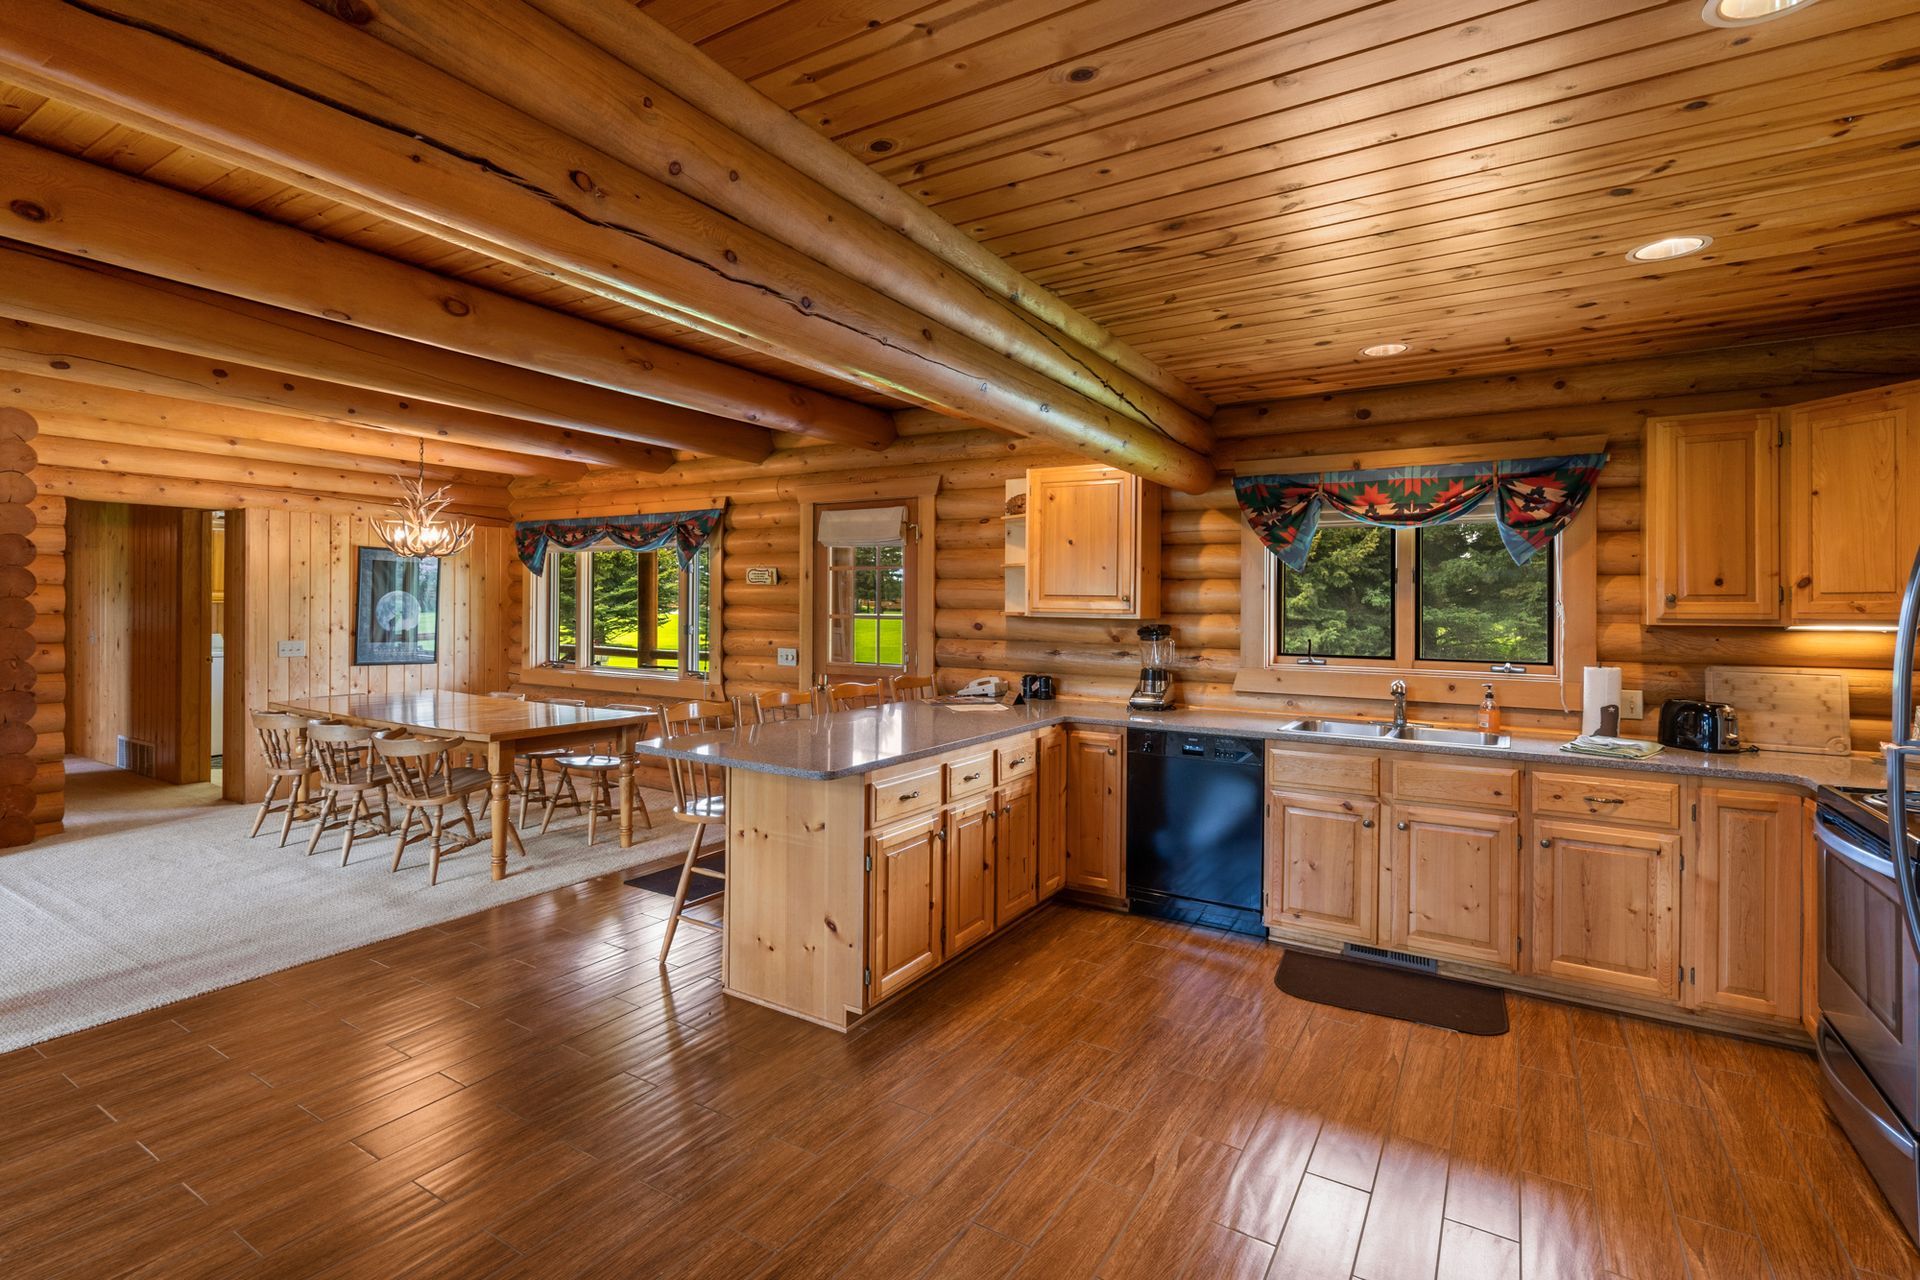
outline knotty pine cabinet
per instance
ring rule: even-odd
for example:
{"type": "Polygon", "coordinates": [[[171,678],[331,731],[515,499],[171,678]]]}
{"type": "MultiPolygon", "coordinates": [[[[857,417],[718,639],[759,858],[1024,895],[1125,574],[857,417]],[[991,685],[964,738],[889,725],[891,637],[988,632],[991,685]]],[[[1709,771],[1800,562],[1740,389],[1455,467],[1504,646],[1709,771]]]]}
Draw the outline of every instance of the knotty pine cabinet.
{"type": "Polygon", "coordinates": [[[1067,731],[1063,726],[1052,726],[1040,732],[1037,742],[1037,767],[1035,787],[1037,834],[1036,872],[1038,897],[1043,900],[1059,892],[1066,885],[1067,731]]]}
{"type": "Polygon", "coordinates": [[[935,969],[943,960],[945,822],[936,814],[876,833],[869,840],[869,884],[871,893],[869,987],[870,1000],[879,1001],[935,969]]]}
{"type": "Polygon", "coordinates": [[[1149,618],[1159,613],[1160,567],[1160,489],[1128,473],[1103,466],[1032,468],[1027,474],[1026,614],[1030,616],[1149,618]]]}
{"type": "Polygon", "coordinates": [[[1124,731],[1075,726],[1067,729],[1066,751],[1065,887],[1114,901],[1124,897],[1124,731]]]}
{"type": "Polygon", "coordinates": [[[1644,502],[1645,617],[1651,623],[1778,623],[1782,616],[1780,507],[1782,430],[1776,411],[1762,410],[1651,419],[1647,424],[1644,502]]]}
{"type": "Polygon", "coordinates": [[[1698,839],[1687,862],[1683,886],[1682,961],[1685,971],[1685,999],[1688,1006],[1760,1018],[1797,1020],[1802,1013],[1803,967],[1793,961],[1804,945],[1803,873],[1809,858],[1805,802],[1799,794],[1753,788],[1702,787],[1698,804],[1698,839]]]}
{"type": "Polygon", "coordinates": [[[1676,831],[1536,818],[1530,830],[1536,849],[1533,865],[1532,973],[1581,986],[1663,1001],[1678,997],[1677,963],[1680,838],[1676,831]]]}
{"type": "Polygon", "coordinates": [[[1004,926],[1036,905],[1040,899],[1038,867],[1039,843],[1039,808],[1036,783],[1030,778],[1001,790],[997,795],[998,804],[995,837],[995,928],[1004,926]]]}
{"type": "Polygon", "coordinates": [[[1330,939],[1368,943],[1376,942],[1379,853],[1379,803],[1363,795],[1322,794],[1300,789],[1270,788],[1267,811],[1267,855],[1266,920],[1269,925],[1287,924],[1330,939]]]}
{"type": "Polygon", "coordinates": [[[994,840],[996,809],[992,796],[955,805],[946,812],[943,838],[946,873],[946,920],[945,955],[957,955],[989,935],[995,927],[994,840]]]}
{"type": "Polygon", "coordinates": [[[1789,413],[1785,532],[1788,587],[1788,621],[1795,623],[1889,623],[1895,620],[1920,535],[1920,423],[1920,383],[1799,405],[1789,413]]]}
{"type": "Polygon", "coordinates": [[[1497,968],[1514,969],[1519,961],[1518,933],[1514,922],[1519,847],[1519,819],[1513,814],[1420,803],[1396,803],[1391,810],[1390,851],[1390,909],[1383,941],[1392,948],[1497,968]]]}

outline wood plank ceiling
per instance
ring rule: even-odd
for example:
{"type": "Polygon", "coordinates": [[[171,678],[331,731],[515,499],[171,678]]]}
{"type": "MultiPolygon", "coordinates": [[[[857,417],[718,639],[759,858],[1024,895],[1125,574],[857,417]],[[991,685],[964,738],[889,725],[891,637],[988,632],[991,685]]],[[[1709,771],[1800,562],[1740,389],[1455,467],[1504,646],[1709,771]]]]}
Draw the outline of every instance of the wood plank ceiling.
{"type": "Polygon", "coordinates": [[[1729,345],[1767,335],[1842,331],[1911,317],[1920,298],[1920,13],[1910,0],[1826,0],[1764,23],[1729,30],[1702,21],[1701,0],[1530,0],[876,0],[859,6],[771,0],[648,0],[643,10],[1217,403],[1729,345]],[[1626,260],[1634,245],[1683,232],[1716,238],[1706,253],[1656,266],[1626,260]],[[1408,342],[1399,358],[1361,359],[1362,346],[1408,342]]]}

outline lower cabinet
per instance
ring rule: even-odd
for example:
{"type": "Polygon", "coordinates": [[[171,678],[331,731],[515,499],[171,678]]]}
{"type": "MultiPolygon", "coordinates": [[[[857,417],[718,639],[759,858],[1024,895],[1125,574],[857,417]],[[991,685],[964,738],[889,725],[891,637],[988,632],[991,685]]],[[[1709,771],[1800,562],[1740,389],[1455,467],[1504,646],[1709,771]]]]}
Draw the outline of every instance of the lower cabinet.
{"type": "Polygon", "coordinates": [[[1685,916],[1682,927],[1685,1003],[1693,1007],[1768,1018],[1798,1019],[1802,1011],[1803,870],[1807,857],[1804,803],[1798,794],[1731,788],[1702,788],[1698,808],[1698,837],[1687,863],[1683,889],[1685,916]]]}
{"type": "Polygon", "coordinates": [[[1050,898],[1066,885],[1067,737],[1065,727],[1055,726],[1042,731],[1038,737],[1038,753],[1035,788],[1037,831],[1037,892],[1040,899],[1050,898]]]}
{"type": "Polygon", "coordinates": [[[956,955],[988,936],[994,928],[994,838],[997,814],[994,799],[990,796],[956,805],[947,811],[943,840],[946,868],[946,955],[956,955]]]}
{"type": "Polygon", "coordinates": [[[1066,810],[1065,885],[1069,888],[1110,898],[1124,897],[1124,794],[1122,785],[1124,733],[1118,730],[1075,727],[1068,730],[1066,749],[1066,810]]]}
{"type": "Polygon", "coordinates": [[[945,820],[938,814],[874,834],[869,838],[871,913],[870,1001],[881,1000],[935,968],[942,961],[945,820]]]}
{"type": "Polygon", "coordinates": [[[994,844],[995,928],[1008,923],[1036,905],[1039,899],[1037,866],[1039,849],[1038,806],[1036,786],[1031,780],[1000,791],[994,844]]]}
{"type": "Polygon", "coordinates": [[[1379,856],[1378,823],[1380,804],[1371,798],[1300,792],[1271,791],[1268,799],[1266,923],[1308,929],[1332,939],[1371,943],[1377,940],[1376,921],[1379,856]]]}
{"type": "Polygon", "coordinates": [[[1386,865],[1389,904],[1381,939],[1386,945],[1427,955],[1511,970],[1517,967],[1520,952],[1514,916],[1515,884],[1519,855],[1519,821],[1514,815],[1395,802],[1389,812],[1391,824],[1386,865]]]}
{"type": "Polygon", "coordinates": [[[1537,818],[1534,824],[1532,970],[1537,974],[1623,994],[1671,1000],[1678,996],[1678,917],[1680,845],[1679,833],[1537,818]]]}

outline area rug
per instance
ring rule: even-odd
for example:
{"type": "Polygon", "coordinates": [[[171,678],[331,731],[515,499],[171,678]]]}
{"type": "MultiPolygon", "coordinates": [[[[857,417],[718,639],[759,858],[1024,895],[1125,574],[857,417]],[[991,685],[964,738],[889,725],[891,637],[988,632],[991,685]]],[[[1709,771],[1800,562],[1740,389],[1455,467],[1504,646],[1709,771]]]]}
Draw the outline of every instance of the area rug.
{"type": "Polygon", "coordinates": [[[622,850],[603,824],[599,844],[586,846],[584,815],[558,816],[547,835],[523,831],[528,857],[512,856],[506,880],[493,882],[486,842],[443,859],[438,885],[429,886],[425,844],[410,845],[399,872],[392,873],[392,837],[362,837],[343,869],[340,832],[328,831],[314,856],[305,854],[306,826],[283,848],[276,847],[278,815],[251,841],[254,807],[219,803],[212,787],[169,787],[84,762],[70,762],[68,831],[0,859],[0,1053],[610,872],[643,872],[674,864],[685,853],[685,828],[666,819],[671,797],[644,790],[658,825],[637,830],[635,846],[622,850]]]}

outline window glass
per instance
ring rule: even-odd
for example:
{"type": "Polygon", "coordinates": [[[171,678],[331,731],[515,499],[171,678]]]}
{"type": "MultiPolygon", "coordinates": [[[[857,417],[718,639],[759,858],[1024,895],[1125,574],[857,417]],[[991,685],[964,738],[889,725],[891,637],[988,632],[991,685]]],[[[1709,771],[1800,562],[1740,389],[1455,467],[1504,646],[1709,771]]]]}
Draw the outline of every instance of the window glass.
{"type": "Polygon", "coordinates": [[[1284,566],[1280,567],[1276,631],[1279,655],[1290,657],[1329,657],[1390,659],[1394,658],[1394,530],[1376,526],[1328,523],[1319,529],[1305,570],[1297,572],[1284,566]]]}
{"type": "Polygon", "coordinates": [[[899,543],[829,547],[826,560],[828,579],[825,593],[828,612],[825,630],[830,664],[902,668],[906,660],[905,610],[906,590],[905,548],[899,543]]]}
{"type": "Polygon", "coordinates": [[[1525,566],[1517,565],[1504,546],[1495,523],[1483,520],[1465,520],[1416,531],[1419,658],[1425,660],[1543,665],[1552,662],[1553,554],[1539,553],[1525,566]]]}
{"type": "Polygon", "coordinates": [[[551,657],[573,665],[578,659],[578,622],[579,590],[578,557],[571,553],[555,553],[549,566],[553,579],[553,604],[552,615],[555,622],[551,657]]]}
{"type": "Polygon", "coordinates": [[[685,580],[675,552],[651,553],[620,549],[553,553],[549,566],[552,582],[548,640],[550,658],[562,664],[612,670],[673,672],[682,669],[682,633],[691,626],[696,636],[685,659],[689,670],[704,673],[710,669],[709,562],[706,547],[694,556],[691,587],[685,580]],[[579,640],[583,629],[589,640],[584,661],[579,640]]]}

